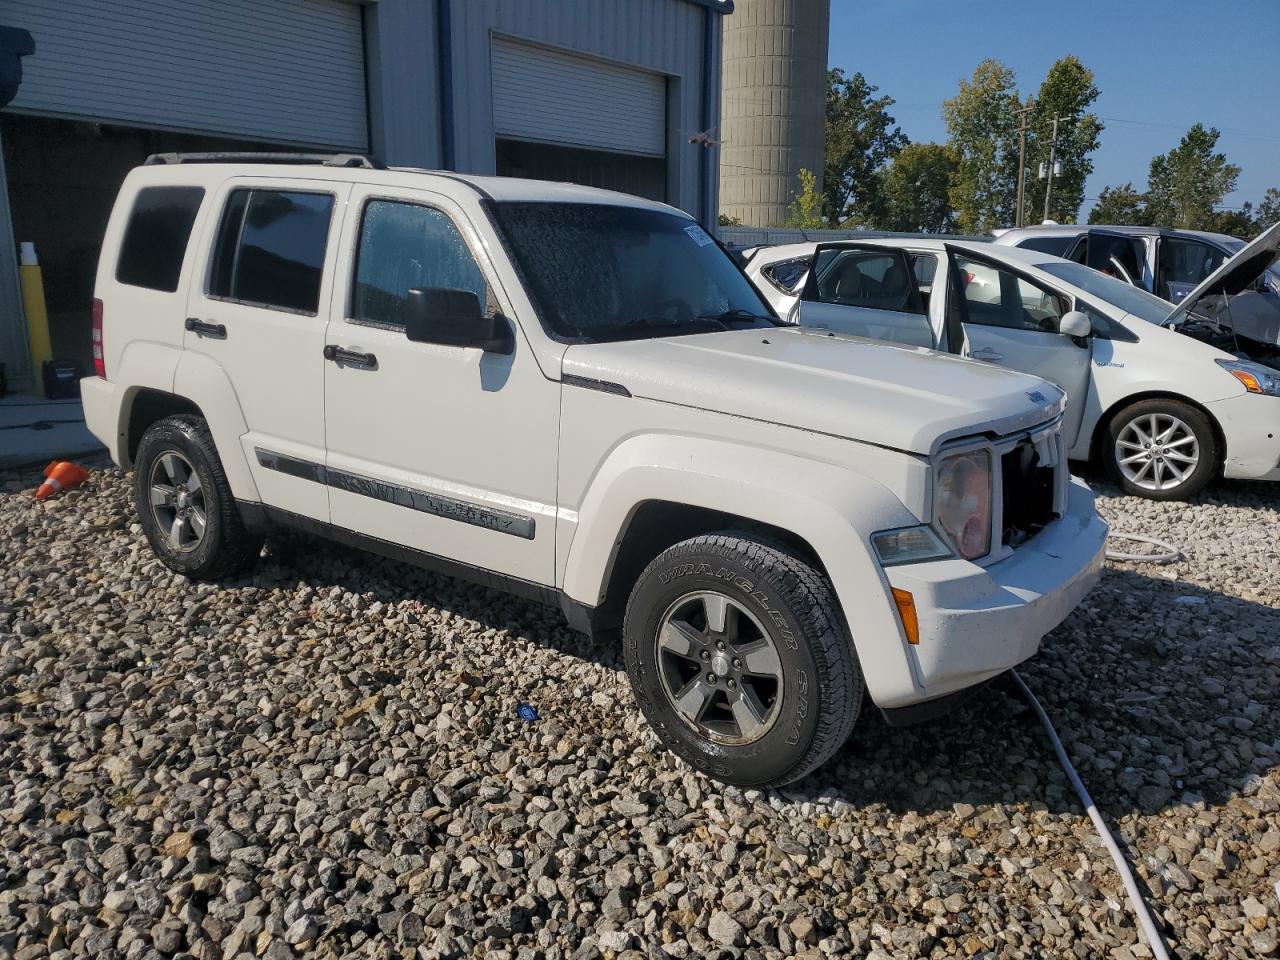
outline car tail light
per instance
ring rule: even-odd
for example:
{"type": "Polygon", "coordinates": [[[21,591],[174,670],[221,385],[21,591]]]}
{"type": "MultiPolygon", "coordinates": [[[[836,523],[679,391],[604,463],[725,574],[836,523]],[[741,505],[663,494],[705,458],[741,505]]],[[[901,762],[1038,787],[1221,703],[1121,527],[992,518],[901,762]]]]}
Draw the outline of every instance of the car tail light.
{"type": "Polygon", "coordinates": [[[100,299],[94,298],[92,308],[92,349],[95,375],[103,379],[107,377],[105,364],[103,344],[103,304],[100,299]]]}

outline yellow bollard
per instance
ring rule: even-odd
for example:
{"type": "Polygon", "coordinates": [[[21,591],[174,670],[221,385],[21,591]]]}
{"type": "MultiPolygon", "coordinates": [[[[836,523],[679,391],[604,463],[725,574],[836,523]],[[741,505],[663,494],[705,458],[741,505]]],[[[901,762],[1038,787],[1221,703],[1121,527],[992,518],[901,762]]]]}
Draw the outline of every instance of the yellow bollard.
{"type": "Polygon", "coordinates": [[[28,330],[29,343],[36,381],[39,382],[44,362],[52,359],[52,350],[42,276],[33,242],[22,242],[20,248],[20,283],[28,330]]]}

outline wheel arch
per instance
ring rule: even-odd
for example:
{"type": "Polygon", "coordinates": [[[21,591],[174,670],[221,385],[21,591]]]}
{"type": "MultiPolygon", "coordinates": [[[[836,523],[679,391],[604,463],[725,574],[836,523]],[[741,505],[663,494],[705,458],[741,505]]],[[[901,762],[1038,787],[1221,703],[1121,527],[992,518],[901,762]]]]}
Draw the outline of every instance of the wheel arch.
{"type": "Polygon", "coordinates": [[[596,612],[598,626],[605,629],[615,629],[620,626],[631,589],[647,565],[664,551],[683,541],[717,531],[736,530],[783,547],[805,560],[825,576],[829,575],[816,549],[805,537],[771,523],[737,513],[665,499],[648,499],[635,504],[618,534],[617,543],[603,574],[603,596],[596,612]]]}
{"type": "Polygon", "coordinates": [[[1226,453],[1226,439],[1220,423],[1206,405],[1184,395],[1164,390],[1146,390],[1127,395],[1118,399],[1105,409],[1097,421],[1093,433],[1090,450],[1091,462],[1097,466],[1104,466],[1102,455],[1108,433],[1114,418],[1129,407],[1148,400],[1169,400],[1184,404],[1200,412],[1210,424],[1218,450],[1218,463],[1214,468],[1220,472],[1226,453]]]}

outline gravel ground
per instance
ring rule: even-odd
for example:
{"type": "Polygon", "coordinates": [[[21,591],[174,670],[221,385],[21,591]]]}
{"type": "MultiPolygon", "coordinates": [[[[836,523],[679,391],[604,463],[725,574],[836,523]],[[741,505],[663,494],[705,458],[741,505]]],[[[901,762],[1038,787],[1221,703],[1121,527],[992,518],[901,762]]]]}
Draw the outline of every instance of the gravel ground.
{"type": "MultiPolygon", "coordinates": [[[[86,487],[40,505],[29,497],[36,473],[0,475],[0,957],[124,956],[619,957],[1146,957],[1113,869],[1031,713],[1004,682],[942,721],[895,731],[869,710],[835,761],[793,789],[744,793],[697,776],[661,750],[637,713],[618,655],[569,632],[556,612],[391,563],[319,545],[264,558],[253,576],[216,586],[187,583],[155,562],[134,522],[125,477],[101,469],[86,487]],[[518,718],[518,703],[537,706],[535,722],[518,718]]],[[[1055,719],[1086,782],[1129,851],[1179,958],[1276,956],[1280,842],[1280,489],[1229,484],[1190,504],[1153,504],[1105,492],[1100,505],[1116,529],[1148,532],[1181,545],[1188,559],[1168,567],[1110,564],[1101,584],[1022,673],[1055,719]]]]}

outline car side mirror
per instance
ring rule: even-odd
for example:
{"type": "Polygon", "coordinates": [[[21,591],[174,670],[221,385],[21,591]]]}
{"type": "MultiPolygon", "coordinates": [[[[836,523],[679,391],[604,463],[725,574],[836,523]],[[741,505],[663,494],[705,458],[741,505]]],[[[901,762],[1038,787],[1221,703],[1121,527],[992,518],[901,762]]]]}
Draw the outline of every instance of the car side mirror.
{"type": "Polygon", "coordinates": [[[405,334],[410,341],[480,349],[486,352],[510,354],[514,347],[514,338],[509,322],[501,316],[485,316],[478,297],[473,291],[439,288],[413,288],[408,291],[405,303],[405,334]]]}
{"type": "Polygon", "coordinates": [[[1089,317],[1083,311],[1073,310],[1063,315],[1059,322],[1059,334],[1078,340],[1086,339],[1092,332],[1092,323],[1089,317]]]}

